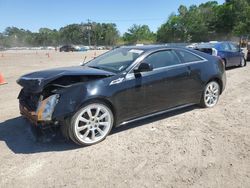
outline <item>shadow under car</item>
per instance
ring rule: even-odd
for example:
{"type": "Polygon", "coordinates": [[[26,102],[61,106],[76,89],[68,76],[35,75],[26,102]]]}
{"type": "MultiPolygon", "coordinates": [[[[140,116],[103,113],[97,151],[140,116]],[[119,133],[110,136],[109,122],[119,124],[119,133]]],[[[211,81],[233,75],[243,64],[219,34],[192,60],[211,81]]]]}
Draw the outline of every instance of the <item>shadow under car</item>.
{"type": "MultiPolygon", "coordinates": [[[[0,124],[0,141],[4,141],[9,148],[16,154],[30,154],[35,153],[57,151],[57,152],[77,149],[81,148],[81,147],[66,139],[62,136],[60,131],[58,131],[51,133],[48,131],[42,135],[38,135],[29,121],[24,118],[22,116],[7,120],[1,123],[0,124]]],[[[127,124],[117,127],[112,130],[110,135],[119,133],[119,132],[138,127],[147,124],[178,115],[195,109],[200,107],[194,105],[188,107],[158,115],[131,123],[127,124]]]]}

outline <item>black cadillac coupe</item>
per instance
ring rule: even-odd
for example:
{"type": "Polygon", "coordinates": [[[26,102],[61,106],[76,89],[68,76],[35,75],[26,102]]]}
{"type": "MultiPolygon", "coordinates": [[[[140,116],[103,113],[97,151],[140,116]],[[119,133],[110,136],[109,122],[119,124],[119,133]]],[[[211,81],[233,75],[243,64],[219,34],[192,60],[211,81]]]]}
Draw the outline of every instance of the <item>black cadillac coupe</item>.
{"type": "Polygon", "coordinates": [[[162,113],[195,104],[208,108],[213,107],[217,104],[219,98],[225,87],[226,81],[225,66],[220,59],[201,52],[179,47],[153,46],[132,46],[117,48],[102,55],[81,66],[54,69],[30,73],[21,77],[16,82],[23,87],[19,95],[20,110],[21,114],[30,120],[36,126],[41,128],[56,127],[60,127],[64,135],[76,143],[82,145],[91,145],[99,142],[105,139],[113,127],[117,126],[162,113]]]}

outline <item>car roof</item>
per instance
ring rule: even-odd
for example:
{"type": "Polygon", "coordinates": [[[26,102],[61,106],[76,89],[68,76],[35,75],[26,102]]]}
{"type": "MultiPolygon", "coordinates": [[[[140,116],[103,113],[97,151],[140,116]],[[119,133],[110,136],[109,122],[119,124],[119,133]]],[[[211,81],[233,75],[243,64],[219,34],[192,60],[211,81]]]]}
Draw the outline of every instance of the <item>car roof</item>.
{"type": "Polygon", "coordinates": [[[145,51],[149,51],[161,49],[169,49],[173,48],[186,49],[183,45],[183,48],[182,46],[172,45],[168,45],[162,44],[164,45],[151,45],[135,46],[137,45],[131,46],[121,46],[120,48],[132,49],[136,49],[145,51]]]}
{"type": "Polygon", "coordinates": [[[228,43],[235,44],[235,42],[229,41],[210,41],[212,42],[199,43],[197,46],[197,48],[215,48],[224,43],[228,43]]]}

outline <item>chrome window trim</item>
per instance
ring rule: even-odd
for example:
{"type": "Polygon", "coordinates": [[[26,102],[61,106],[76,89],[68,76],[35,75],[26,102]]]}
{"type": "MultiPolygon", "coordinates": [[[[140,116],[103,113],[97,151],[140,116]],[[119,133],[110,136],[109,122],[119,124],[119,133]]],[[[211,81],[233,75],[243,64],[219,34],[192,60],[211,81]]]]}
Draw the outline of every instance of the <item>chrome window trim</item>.
{"type": "Polygon", "coordinates": [[[150,75],[147,73],[152,73],[152,72],[164,69],[170,69],[178,67],[190,65],[199,63],[203,63],[207,61],[209,61],[208,60],[190,51],[183,49],[173,48],[169,48],[171,49],[159,49],[156,51],[151,52],[147,54],[145,54],[137,59],[135,65],[127,72],[126,77],[125,75],[126,80],[130,80],[135,78],[134,73],[132,72],[136,66],[142,62],[145,58],[151,54],[155,53],[159,51],[168,50],[178,50],[187,51],[185,52],[190,53],[197,57],[198,57],[202,60],[198,61],[182,62],[180,64],[172,65],[164,67],[157,68],[152,70],[153,71],[147,72],[142,73],[143,76],[150,75]]]}
{"type": "Polygon", "coordinates": [[[184,49],[176,49],[175,47],[175,50],[186,51],[186,52],[191,54],[201,59],[200,61],[195,61],[183,62],[183,64],[191,63],[196,62],[203,62],[208,61],[208,60],[201,56],[192,52],[193,51],[189,51],[184,49]]]}

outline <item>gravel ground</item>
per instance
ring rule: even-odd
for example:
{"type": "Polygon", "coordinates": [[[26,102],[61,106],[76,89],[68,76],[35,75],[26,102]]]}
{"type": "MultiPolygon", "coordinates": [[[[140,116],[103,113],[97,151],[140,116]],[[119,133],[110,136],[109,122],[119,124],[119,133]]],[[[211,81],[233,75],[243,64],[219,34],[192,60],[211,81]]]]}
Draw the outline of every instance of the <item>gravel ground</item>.
{"type": "MultiPolygon", "coordinates": [[[[9,51],[0,53],[0,73],[4,74],[8,84],[0,86],[0,187],[90,187],[198,187],[245,187],[250,188],[250,66],[243,68],[234,68],[227,71],[227,86],[217,106],[211,109],[201,109],[195,106],[134,123],[115,129],[107,139],[97,145],[81,148],[64,139],[60,135],[48,142],[37,142],[30,129],[29,123],[19,115],[17,96],[20,88],[15,82],[18,77],[25,73],[42,69],[55,67],[77,65],[87,56],[87,59],[94,57],[94,52],[67,53],[36,51],[9,51]]],[[[97,54],[104,52],[98,51],[97,54]]]]}

